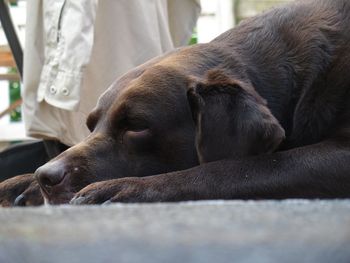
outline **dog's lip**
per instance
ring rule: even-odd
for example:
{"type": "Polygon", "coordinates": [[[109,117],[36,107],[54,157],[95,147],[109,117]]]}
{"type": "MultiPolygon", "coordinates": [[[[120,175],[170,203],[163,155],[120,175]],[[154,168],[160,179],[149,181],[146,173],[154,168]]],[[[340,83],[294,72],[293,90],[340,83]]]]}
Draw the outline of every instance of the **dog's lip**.
{"type": "Polygon", "coordinates": [[[37,181],[38,183],[41,191],[44,196],[47,197],[50,195],[47,190],[38,179],[37,181]]]}
{"type": "Polygon", "coordinates": [[[44,189],[40,188],[45,201],[48,204],[53,204],[51,205],[60,204],[68,204],[71,199],[73,198],[76,193],[77,192],[72,191],[68,191],[63,189],[61,191],[56,189],[55,188],[54,194],[52,191],[50,194],[46,191],[44,189]]]}

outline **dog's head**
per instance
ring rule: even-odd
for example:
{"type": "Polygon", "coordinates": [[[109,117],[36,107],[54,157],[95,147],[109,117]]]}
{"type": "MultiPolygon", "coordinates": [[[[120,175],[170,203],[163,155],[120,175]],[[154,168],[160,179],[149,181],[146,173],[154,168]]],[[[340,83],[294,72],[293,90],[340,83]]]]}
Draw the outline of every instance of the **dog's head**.
{"type": "Polygon", "coordinates": [[[193,81],[186,70],[176,67],[146,64],[127,74],[116,82],[101,96],[96,107],[87,118],[87,125],[92,132],[85,140],[69,149],[37,170],[35,174],[45,198],[51,204],[66,203],[82,188],[93,182],[124,177],[139,177],[186,169],[198,165],[198,160],[195,139],[195,123],[203,132],[197,143],[197,147],[203,162],[230,157],[271,151],[278,145],[282,137],[283,130],[267,108],[264,100],[242,83],[234,82],[220,74],[209,73],[207,82],[197,84],[195,89],[191,88],[193,81]],[[219,86],[221,91],[214,96],[208,90],[214,90],[219,86]],[[233,116],[228,112],[234,112],[233,116]],[[200,118],[201,124],[197,124],[200,118]],[[193,120],[192,115],[197,117],[193,120]],[[235,143],[237,138],[239,143],[235,143]]]}
{"type": "Polygon", "coordinates": [[[204,163],[229,158],[237,158],[247,156],[273,152],[280,144],[285,136],[284,130],[276,119],[267,107],[266,101],[247,83],[242,82],[229,77],[222,70],[213,70],[209,72],[204,80],[194,80],[192,86],[188,91],[188,100],[191,108],[194,121],[196,124],[196,146],[200,163],[204,163]]]}
{"type": "Polygon", "coordinates": [[[54,204],[68,202],[75,193],[85,186],[93,182],[122,177],[137,177],[151,175],[189,168],[198,164],[194,140],[195,128],[191,116],[191,112],[187,102],[186,92],[188,88],[188,79],[186,75],[174,69],[163,66],[153,66],[134,70],[111,86],[101,97],[96,107],[87,118],[87,126],[92,132],[84,141],[72,147],[54,159],[38,169],[35,174],[44,196],[49,202],[54,204]]]}

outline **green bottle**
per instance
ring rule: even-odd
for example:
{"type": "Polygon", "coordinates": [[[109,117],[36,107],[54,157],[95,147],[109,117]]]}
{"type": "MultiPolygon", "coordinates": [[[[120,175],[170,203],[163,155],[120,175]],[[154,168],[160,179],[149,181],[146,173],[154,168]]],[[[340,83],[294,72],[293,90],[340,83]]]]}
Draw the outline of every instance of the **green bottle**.
{"type": "MultiPolygon", "coordinates": [[[[9,94],[10,104],[20,99],[21,98],[20,93],[20,87],[21,89],[20,82],[18,81],[9,81],[9,94]]],[[[22,120],[21,115],[21,108],[19,105],[17,108],[10,113],[10,122],[19,122],[22,120]]],[[[17,2],[19,1],[13,0],[11,1],[10,2],[10,6],[17,6],[17,2]]],[[[17,73],[17,69],[15,68],[11,68],[9,71],[9,73],[17,73]]]]}
{"type": "MultiPolygon", "coordinates": [[[[9,81],[9,96],[10,104],[11,104],[21,98],[20,93],[21,86],[19,81],[9,81]]],[[[10,113],[10,122],[19,122],[22,120],[21,115],[21,108],[20,106],[18,107],[10,113]]],[[[17,73],[17,69],[15,68],[11,68],[9,72],[10,73],[17,73]]]]}
{"type": "Polygon", "coordinates": [[[197,28],[195,27],[192,34],[191,38],[189,42],[189,45],[197,44],[198,43],[198,39],[197,28]]]}

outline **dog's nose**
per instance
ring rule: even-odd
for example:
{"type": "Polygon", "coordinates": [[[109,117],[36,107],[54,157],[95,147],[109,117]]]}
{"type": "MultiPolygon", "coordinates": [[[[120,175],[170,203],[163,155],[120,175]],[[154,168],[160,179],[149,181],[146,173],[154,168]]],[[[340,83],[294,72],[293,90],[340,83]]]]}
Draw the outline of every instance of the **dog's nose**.
{"type": "Polygon", "coordinates": [[[50,162],[38,168],[35,172],[35,177],[39,184],[41,188],[45,188],[45,190],[49,191],[52,187],[59,184],[64,178],[66,174],[65,169],[60,165],[55,162],[50,163],[50,162]]]}

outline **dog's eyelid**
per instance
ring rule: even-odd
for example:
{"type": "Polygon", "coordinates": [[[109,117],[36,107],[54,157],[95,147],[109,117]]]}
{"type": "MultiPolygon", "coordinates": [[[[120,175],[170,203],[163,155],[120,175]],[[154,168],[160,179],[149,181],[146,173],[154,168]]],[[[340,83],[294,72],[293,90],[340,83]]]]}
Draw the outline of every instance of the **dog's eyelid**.
{"type": "Polygon", "coordinates": [[[145,130],[150,128],[150,122],[148,121],[143,117],[137,116],[127,115],[123,120],[123,125],[126,130],[131,130],[136,131],[145,130]]]}
{"type": "Polygon", "coordinates": [[[132,131],[137,132],[139,131],[150,130],[149,126],[141,123],[130,123],[132,124],[128,123],[130,124],[126,126],[126,131],[132,131]]]}
{"type": "Polygon", "coordinates": [[[122,138],[122,144],[124,144],[124,143],[129,146],[134,145],[139,145],[141,142],[142,144],[145,143],[150,142],[150,140],[153,136],[153,135],[150,129],[144,129],[142,130],[126,130],[122,138]]]}
{"type": "Polygon", "coordinates": [[[134,120],[131,121],[125,118],[119,122],[118,127],[121,127],[119,128],[125,132],[122,133],[125,133],[129,131],[136,132],[147,130],[150,130],[149,124],[148,126],[145,122],[138,122],[134,120]]]}
{"type": "Polygon", "coordinates": [[[129,136],[136,137],[145,137],[150,135],[151,133],[150,129],[144,129],[142,130],[127,130],[126,132],[129,136]]]}

